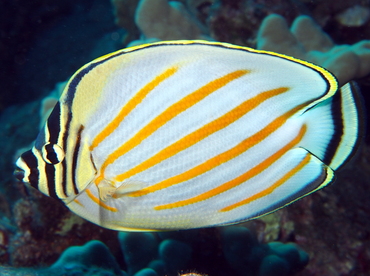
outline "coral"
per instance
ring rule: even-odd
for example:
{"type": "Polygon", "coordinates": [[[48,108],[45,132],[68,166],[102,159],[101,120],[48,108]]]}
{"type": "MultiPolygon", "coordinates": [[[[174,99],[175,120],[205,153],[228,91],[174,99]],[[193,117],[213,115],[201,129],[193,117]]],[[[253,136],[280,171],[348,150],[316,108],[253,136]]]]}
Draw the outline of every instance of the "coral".
{"type": "MultiPolygon", "coordinates": [[[[102,240],[109,248],[110,253],[104,252],[115,257],[121,268],[137,276],[165,275],[166,271],[195,269],[209,275],[245,275],[251,268],[256,275],[277,275],[276,271],[293,274],[307,262],[307,254],[290,243],[284,244],[270,241],[295,241],[310,254],[310,262],[300,275],[369,275],[370,233],[368,189],[370,146],[363,147],[357,160],[347,171],[339,175],[337,183],[267,217],[250,222],[256,228],[256,233],[240,226],[221,229],[207,229],[161,233],[137,233],[136,237],[128,233],[116,233],[91,224],[78,218],[56,202],[15,183],[11,178],[13,149],[25,145],[36,136],[38,128],[40,104],[35,102],[24,106],[7,108],[0,116],[2,164],[1,179],[2,190],[0,211],[3,217],[1,221],[1,264],[17,266],[47,266],[54,262],[65,249],[72,245],[83,244],[93,239],[102,240]],[[142,245],[141,240],[146,242],[144,246],[135,249],[135,244],[142,245]]],[[[339,17],[356,4],[364,6],[365,0],[345,1],[278,1],[243,1],[191,0],[176,2],[145,0],[148,9],[140,15],[136,6],[139,0],[111,0],[115,4],[118,23],[129,32],[124,43],[139,38],[140,34],[133,21],[136,12],[136,20],[147,24],[146,41],[170,39],[173,33],[181,39],[204,38],[204,34],[211,33],[215,39],[248,45],[284,53],[314,62],[326,67],[339,77],[341,84],[352,78],[359,78],[369,73],[369,42],[358,40],[370,37],[369,21],[364,20],[361,26],[345,27],[339,17]],[[283,14],[285,18],[275,15],[267,16],[257,33],[258,28],[264,16],[273,12],[283,14]],[[243,10],[236,10],[232,4],[242,2],[255,5],[242,5],[243,10]],[[303,12],[312,16],[297,17],[289,30],[289,25],[297,14],[303,12]],[[296,5],[304,3],[293,10],[286,8],[287,2],[296,5]],[[155,5],[162,5],[170,14],[154,9],[155,5]],[[337,43],[356,43],[352,46],[338,46],[337,43]],[[149,28],[154,21],[159,21],[157,28],[149,28]],[[228,20],[226,25],[217,24],[223,20],[228,20]],[[267,2],[273,3],[274,8],[268,7],[267,2]],[[161,33],[167,35],[162,38],[157,38],[161,33]],[[313,17],[320,25],[314,24],[313,17]]],[[[73,275],[111,275],[113,270],[96,268],[88,269],[85,264],[74,261],[71,272],[79,272],[73,275]]],[[[0,274],[13,273],[19,275],[51,275],[47,270],[16,269],[0,267],[0,274]]],[[[56,102],[56,96],[43,102],[43,115],[56,102]]],[[[18,61],[24,57],[9,55],[9,59],[18,61]]],[[[89,248],[88,243],[80,248],[89,248]]],[[[101,242],[96,248],[104,247],[101,242]]],[[[94,254],[87,250],[87,255],[94,254]]]]}
{"type": "Polygon", "coordinates": [[[217,0],[186,0],[186,4],[187,8],[192,15],[199,20],[204,27],[207,23],[208,18],[213,7],[216,6],[217,0]]]}
{"type": "MultiPolygon", "coordinates": [[[[292,275],[304,268],[308,261],[308,255],[296,245],[292,243],[273,242],[266,244],[260,243],[249,229],[243,226],[230,226],[221,228],[191,230],[171,232],[145,233],[130,233],[122,232],[118,233],[118,239],[122,251],[124,263],[120,262],[115,253],[102,242],[98,240],[91,240],[80,246],[72,246],[66,249],[50,267],[31,270],[19,268],[18,272],[27,275],[101,275],[159,276],[163,275],[174,276],[232,275],[249,276],[281,275],[285,276],[292,275]],[[273,274],[277,268],[282,268],[279,274],[273,274]],[[207,274],[198,274],[199,271],[207,274]]],[[[41,252],[34,251],[33,254],[41,254],[41,252]]]]}
{"type": "Polygon", "coordinates": [[[356,6],[351,7],[340,13],[336,16],[336,19],[341,25],[351,27],[358,27],[363,25],[369,20],[370,16],[370,10],[368,7],[364,7],[359,5],[354,5],[356,6]]]}
{"type": "MultiPolygon", "coordinates": [[[[53,274],[62,274],[72,270],[83,271],[81,272],[87,271],[93,269],[105,270],[115,272],[111,275],[125,275],[120,269],[118,264],[106,245],[100,241],[92,240],[82,246],[73,246],[64,251],[57,261],[49,268],[50,272],[53,272],[53,274]]],[[[100,271],[100,275],[102,275],[100,271]]]]}
{"type": "Polygon", "coordinates": [[[145,268],[139,271],[139,272],[134,275],[136,276],[157,276],[157,275],[156,271],[150,268],[145,268]]]}
{"type": "Polygon", "coordinates": [[[247,270],[248,272],[254,275],[266,276],[271,275],[292,275],[296,272],[301,270],[308,264],[308,255],[302,250],[294,244],[284,244],[280,242],[272,242],[267,244],[259,244],[255,238],[247,228],[234,226],[221,229],[222,244],[225,257],[233,268],[240,273],[238,275],[245,275],[247,270]]]}
{"type": "Polygon", "coordinates": [[[292,5],[291,1],[273,0],[267,1],[235,0],[231,1],[223,0],[218,0],[209,8],[208,17],[205,21],[210,31],[212,37],[218,41],[227,42],[235,44],[253,47],[255,37],[258,29],[263,18],[269,14],[276,13],[283,15],[288,20],[292,19],[304,11],[303,5],[292,5]]]}
{"type": "Polygon", "coordinates": [[[63,205],[50,198],[44,196],[30,188],[29,191],[24,185],[24,197],[18,200],[14,205],[12,211],[13,215],[12,220],[15,228],[9,237],[8,250],[10,254],[9,263],[14,266],[20,267],[35,266],[42,266],[54,262],[63,251],[71,245],[82,244],[94,239],[98,239],[104,241],[110,248],[112,252],[116,253],[118,246],[116,232],[101,228],[77,217],[73,214],[63,205]]]}
{"type": "Polygon", "coordinates": [[[272,51],[288,55],[320,65],[333,73],[337,78],[341,86],[342,85],[353,79],[364,77],[370,73],[370,41],[362,41],[350,46],[348,45],[335,45],[328,35],[324,33],[318,25],[309,16],[300,16],[296,18],[292,25],[290,31],[286,21],[283,17],[276,15],[271,15],[265,18],[259,30],[257,40],[257,48],[259,49],[272,51]]]}
{"type": "MultiPolygon", "coordinates": [[[[128,274],[137,276],[142,275],[177,275],[177,272],[188,264],[191,258],[192,249],[190,244],[174,239],[166,238],[167,233],[162,236],[160,232],[159,237],[152,233],[128,233],[122,232],[118,235],[120,242],[121,248],[123,252],[128,274]]],[[[176,232],[174,235],[181,239],[181,234],[176,236],[176,232]]]]}
{"type": "Polygon", "coordinates": [[[116,24],[127,31],[127,33],[123,40],[123,44],[125,45],[130,41],[138,39],[140,35],[140,32],[134,21],[134,17],[135,13],[139,0],[111,0],[114,8],[114,13],[116,21],[116,24]]]}
{"type": "Polygon", "coordinates": [[[155,237],[150,233],[140,233],[132,232],[134,233],[126,232],[120,232],[118,236],[120,242],[121,248],[125,253],[124,256],[125,261],[128,267],[128,273],[131,275],[146,267],[149,262],[156,257],[157,253],[157,249],[158,243],[155,237]]]}
{"type": "Polygon", "coordinates": [[[162,259],[168,273],[175,274],[180,268],[185,267],[191,258],[192,249],[191,246],[183,242],[171,239],[167,239],[162,241],[159,247],[159,254],[161,261],[162,259]]]}
{"type": "MultiPolygon", "coordinates": [[[[255,41],[258,49],[268,50],[289,55],[318,64],[329,70],[338,78],[340,86],[353,79],[362,78],[370,73],[370,41],[361,41],[353,45],[336,45],[332,40],[314,21],[310,16],[297,16],[289,30],[286,18],[272,13],[261,21],[263,16],[274,10],[282,11],[287,10],[286,4],[276,0],[273,10],[264,4],[259,3],[259,5],[243,1],[187,1],[185,7],[181,2],[161,0],[156,1],[150,0],[141,0],[136,11],[135,20],[144,37],[141,41],[133,41],[129,46],[161,40],[186,39],[204,39],[211,40],[204,35],[209,32],[217,40],[235,43],[241,45],[253,46],[255,41]],[[260,29],[256,28],[261,24],[260,29]]],[[[306,9],[298,4],[294,7],[300,12],[306,9]]]]}
{"type": "Polygon", "coordinates": [[[160,40],[192,39],[204,39],[205,37],[202,32],[201,26],[190,14],[182,3],[176,1],[158,0],[141,0],[136,11],[135,18],[136,23],[145,38],[156,38],[160,40]]]}
{"type": "MultiPolygon", "coordinates": [[[[127,270],[127,275],[142,276],[179,275],[178,273],[186,270],[193,266],[196,268],[206,262],[207,258],[217,259],[218,252],[204,250],[206,243],[202,238],[201,230],[190,230],[186,231],[156,233],[119,233],[119,239],[127,270]],[[200,249],[203,252],[195,252],[200,249]]],[[[213,263],[215,270],[209,272],[209,275],[228,275],[233,274],[242,276],[246,275],[257,276],[280,275],[284,276],[291,275],[303,269],[308,261],[308,255],[293,243],[285,244],[279,242],[275,242],[267,244],[261,244],[249,230],[241,225],[222,228],[215,232],[206,232],[216,234],[216,240],[220,238],[220,246],[225,257],[217,263],[213,263]],[[219,269],[224,272],[214,273],[219,269]]],[[[112,275],[113,271],[117,275],[126,275],[126,272],[121,270],[117,262],[104,243],[97,241],[91,241],[82,246],[73,246],[64,251],[56,262],[46,270],[55,275],[79,275],[82,271],[88,275],[95,273],[99,275],[112,275]]],[[[192,272],[184,275],[203,275],[192,272]]]]}
{"type": "Polygon", "coordinates": [[[339,43],[353,43],[361,39],[368,37],[370,33],[369,30],[370,22],[367,20],[369,11],[369,4],[367,0],[353,0],[351,1],[306,1],[310,8],[310,14],[315,21],[323,28],[329,31],[332,38],[339,43]]]}

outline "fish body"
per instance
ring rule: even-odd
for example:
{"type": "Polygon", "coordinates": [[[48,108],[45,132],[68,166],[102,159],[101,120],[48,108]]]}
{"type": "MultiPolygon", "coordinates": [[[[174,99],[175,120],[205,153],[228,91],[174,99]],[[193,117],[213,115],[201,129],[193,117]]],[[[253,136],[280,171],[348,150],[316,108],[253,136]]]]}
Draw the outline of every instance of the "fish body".
{"type": "Polygon", "coordinates": [[[199,41],[175,41],[149,44],[125,49],[99,58],[87,64],[73,75],[32,148],[18,159],[16,177],[47,195],[60,200],[79,216],[104,227],[117,230],[142,231],[198,228],[237,223],[267,214],[325,186],[334,179],[334,173],[351,155],[358,141],[360,125],[358,105],[353,87],[349,83],[338,90],[336,78],[323,68],[288,56],[223,43],[199,41]]]}

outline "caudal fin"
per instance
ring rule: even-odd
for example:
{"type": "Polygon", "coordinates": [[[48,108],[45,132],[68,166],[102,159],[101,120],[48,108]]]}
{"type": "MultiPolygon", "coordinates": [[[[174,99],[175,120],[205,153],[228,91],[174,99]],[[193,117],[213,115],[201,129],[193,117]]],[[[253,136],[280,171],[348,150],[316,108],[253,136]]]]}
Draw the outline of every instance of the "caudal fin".
{"type": "Polygon", "coordinates": [[[308,110],[302,115],[307,117],[308,132],[302,146],[320,159],[334,170],[336,170],[347,161],[349,157],[353,154],[362,135],[363,128],[362,123],[362,110],[358,88],[354,83],[347,83],[338,90],[334,96],[320,103],[308,110]]]}

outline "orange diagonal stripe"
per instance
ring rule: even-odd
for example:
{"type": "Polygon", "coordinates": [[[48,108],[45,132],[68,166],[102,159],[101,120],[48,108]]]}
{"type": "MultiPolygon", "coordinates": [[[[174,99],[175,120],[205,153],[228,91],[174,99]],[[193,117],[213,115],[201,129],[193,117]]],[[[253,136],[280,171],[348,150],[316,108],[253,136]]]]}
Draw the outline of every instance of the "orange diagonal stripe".
{"type": "Polygon", "coordinates": [[[249,149],[263,140],[280,127],[285,123],[288,118],[304,107],[308,103],[305,103],[294,108],[281,116],[277,118],[265,127],[256,133],[249,137],[244,140],[234,147],[214,157],[209,159],[203,163],[181,174],[174,176],[149,187],[143,189],[129,194],[131,196],[142,196],[146,194],[160,190],[171,186],[188,180],[206,172],[236,157],[249,149]]]}
{"type": "Polygon", "coordinates": [[[221,212],[228,211],[229,211],[243,205],[248,204],[253,201],[261,198],[270,194],[276,189],[282,185],[292,177],[298,172],[307,164],[309,163],[310,159],[310,154],[306,154],[305,158],[295,167],[291,170],[287,172],[284,176],[274,183],[274,184],[260,192],[255,194],[252,196],[245,199],[241,201],[228,206],[220,210],[221,212]]]}
{"type": "Polygon", "coordinates": [[[186,96],[180,100],[169,107],[139,131],[137,134],[108,156],[106,160],[101,167],[100,176],[96,179],[95,183],[98,184],[103,178],[106,167],[111,164],[120,157],[136,146],[162,126],[182,112],[194,105],[215,91],[219,89],[227,84],[232,81],[248,73],[248,70],[237,70],[210,82],[197,90],[186,96]]]}
{"type": "Polygon", "coordinates": [[[206,200],[217,195],[233,188],[241,184],[259,174],[270,166],[280,158],[289,150],[301,141],[306,131],[306,125],[303,125],[299,133],[295,138],[282,148],[266,159],[245,173],[236,178],[221,185],[213,189],[192,198],[168,204],[160,205],[155,207],[154,210],[159,210],[175,208],[184,206],[196,203],[200,201],[206,200]]]}
{"type": "Polygon", "coordinates": [[[73,201],[83,207],[83,205],[79,200],[75,199],[73,201]]]}
{"type": "Polygon", "coordinates": [[[90,198],[92,200],[97,204],[103,208],[110,211],[115,212],[117,212],[117,209],[113,207],[107,205],[103,202],[98,199],[100,198],[97,198],[97,197],[93,195],[91,191],[87,189],[88,190],[85,190],[87,194],[90,198]]]}
{"type": "Polygon", "coordinates": [[[90,146],[90,150],[92,150],[96,147],[113,132],[130,112],[154,89],[162,82],[178,71],[178,67],[171,67],[156,77],[142,88],[138,93],[133,96],[121,110],[117,116],[97,135],[90,146]]]}
{"type": "Polygon", "coordinates": [[[282,87],[280,88],[274,89],[261,93],[254,97],[245,101],[238,106],[221,116],[182,138],[159,152],[150,158],[126,172],[119,175],[115,178],[115,181],[120,182],[157,164],[192,146],[208,136],[226,127],[240,118],[266,100],[289,90],[290,88],[282,87]]]}

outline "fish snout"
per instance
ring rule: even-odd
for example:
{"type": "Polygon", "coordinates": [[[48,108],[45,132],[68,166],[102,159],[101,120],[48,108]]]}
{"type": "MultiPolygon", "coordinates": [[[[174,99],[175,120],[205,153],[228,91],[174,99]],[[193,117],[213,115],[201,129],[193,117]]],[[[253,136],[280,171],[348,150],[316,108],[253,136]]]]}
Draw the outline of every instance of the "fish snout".
{"type": "Polygon", "coordinates": [[[13,174],[15,177],[16,178],[20,181],[23,182],[25,175],[25,171],[17,166],[16,166],[15,170],[13,174]]]}

